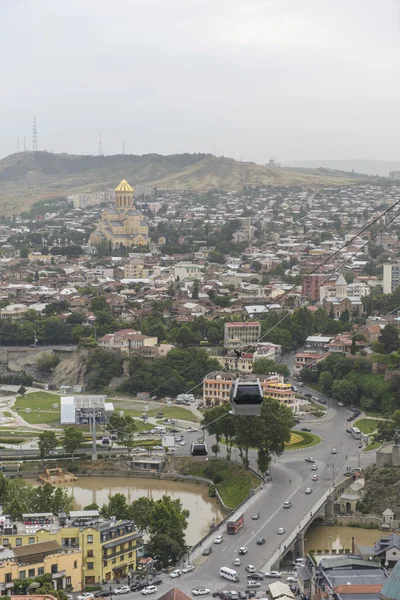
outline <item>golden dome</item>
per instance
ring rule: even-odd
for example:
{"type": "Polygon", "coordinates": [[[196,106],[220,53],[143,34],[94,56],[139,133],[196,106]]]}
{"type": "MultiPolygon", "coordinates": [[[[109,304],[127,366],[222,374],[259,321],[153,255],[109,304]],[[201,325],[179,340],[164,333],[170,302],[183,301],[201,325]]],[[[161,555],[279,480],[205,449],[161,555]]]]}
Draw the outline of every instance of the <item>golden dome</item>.
{"type": "Polygon", "coordinates": [[[120,183],[115,189],[114,191],[117,193],[125,192],[126,193],[133,193],[134,191],[133,189],[125,179],[123,179],[120,183]]]}

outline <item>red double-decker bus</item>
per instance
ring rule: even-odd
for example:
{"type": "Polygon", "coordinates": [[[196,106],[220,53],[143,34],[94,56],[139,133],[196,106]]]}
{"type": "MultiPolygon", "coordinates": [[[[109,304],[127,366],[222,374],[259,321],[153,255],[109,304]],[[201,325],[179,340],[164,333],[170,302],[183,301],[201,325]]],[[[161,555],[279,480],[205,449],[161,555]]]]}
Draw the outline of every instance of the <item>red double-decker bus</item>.
{"type": "Polygon", "coordinates": [[[232,518],[227,521],[227,533],[230,534],[236,534],[244,525],[244,515],[243,513],[238,516],[236,515],[232,518]]]}

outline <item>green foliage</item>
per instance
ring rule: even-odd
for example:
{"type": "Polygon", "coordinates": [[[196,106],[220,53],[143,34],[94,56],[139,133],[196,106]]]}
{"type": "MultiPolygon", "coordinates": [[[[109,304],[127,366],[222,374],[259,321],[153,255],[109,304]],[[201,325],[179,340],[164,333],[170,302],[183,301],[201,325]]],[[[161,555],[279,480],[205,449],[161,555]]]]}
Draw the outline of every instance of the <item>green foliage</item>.
{"type": "Polygon", "coordinates": [[[398,349],[400,344],[398,328],[394,325],[386,325],[386,327],[382,330],[378,340],[383,346],[384,353],[389,354],[394,351],[398,349]]]}
{"type": "Polygon", "coordinates": [[[128,452],[130,453],[134,446],[134,438],[137,428],[135,420],[129,415],[121,416],[117,413],[114,412],[111,417],[109,423],[109,429],[111,433],[116,435],[118,444],[122,445],[128,448],[128,452]]]}
{"type": "Polygon", "coordinates": [[[36,361],[36,363],[39,369],[46,372],[50,372],[58,365],[59,359],[57,355],[52,352],[46,352],[42,353],[36,361]]]}
{"type": "Polygon", "coordinates": [[[107,387],[113,377],[117,377],[123,375],[123,360],[119,352],[115,352],[98,348],[90,353],[86,369],[87,383],[88,389],[95,391],[100,391],[107,387]]]}
{"type": "Polygon", "coordinates": [[[279,364],[272,360],[263,358],[256,360],[253,364],[253,374],[259,374],[278,373],[283,375],[288,378],[290,374],[289,368],[284,364],[279,364]]]}
{"type": "Polygon", "coordinates": [[[365,471],[365,486],[362,500],[358,504],[358,509],[364,514],[370,514],[378,516],[382,515],[383,510],[390,508],[395,511],[400,501],[400,467],[379,467],[372,465],[365,471]]]}
{"type": "Polygon", "coordinates": [[[63,443],[66,453],[74,455],[76,451],[83,443],[85,439],[83,432],[75,426],[71,426],[64,429],[64,438],[63,443]]]}
{"type": "Polygon", "coordinates": [[[131,393],[142,391],[149,391],[157,389],[158,394],[174,396],[187,390],[202,382],[204,375],[209,372],[220,368],[219,362],[211,358],[205,350],[200,348],[190,348],[186,349],[174,349],[164,358],[157,358],[149,364],[137,356],[132,356],[129,367],[129,378],[121,385],[121,390],[131,393]]]}
{"type": "Polygon", "coordinates": [[[67,490],[46,484],[36,487],[31,486],[21,479],[7,479],[0,472],[0,502],[6,514],[10,514],[14,520],[18,520],[22,519],[22,513],[45,512],[50,512],[56,515],[60,512],[67,512],[73,507],[73,498],[69,496],[67,490]]]}
{"type": "Polygon", "coordinates": [[[40,434],[39,439],[38,445],[39,449],[40,457],[42,461],[49,453],[51,451],[55,449],[57,445],[57,440],[55,432],[51,431],[45,431],[40,434]]]}
{"type": "Polygon", "coordinates": [[[331,395],[332,388],[334,381],[334,377],[331,372],[327,371],[322,371],[319,376],[318,383],[321,389],[325,394],[330,395],[331,395]]]}

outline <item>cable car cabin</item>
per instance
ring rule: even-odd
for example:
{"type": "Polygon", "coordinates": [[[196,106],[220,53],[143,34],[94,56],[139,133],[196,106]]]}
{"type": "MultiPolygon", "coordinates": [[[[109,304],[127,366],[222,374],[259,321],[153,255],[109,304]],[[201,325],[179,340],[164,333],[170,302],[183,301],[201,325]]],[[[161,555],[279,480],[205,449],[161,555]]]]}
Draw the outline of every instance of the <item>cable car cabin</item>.
{"type": "Polygon", "coordinates": [[[233,384],[230,391],[230,401],[234,414],[244,416],[259,416],[263,402],[263,394],[259,379],[253,381],[236,379],[233,384]]]}
{"type": "Polygon", "coordinates": [[[207,447],[205,442],[192,442],[190,451],[192,456],[205,456],[208,454],[207,449],[207,447]]]}

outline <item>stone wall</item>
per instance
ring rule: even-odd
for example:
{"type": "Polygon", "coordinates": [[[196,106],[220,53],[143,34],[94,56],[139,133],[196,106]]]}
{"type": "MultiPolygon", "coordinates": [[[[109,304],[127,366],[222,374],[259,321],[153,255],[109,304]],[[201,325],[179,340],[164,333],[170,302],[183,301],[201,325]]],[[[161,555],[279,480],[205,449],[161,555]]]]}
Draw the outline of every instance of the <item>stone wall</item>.
{"type": "MultiPolygon", "coordinates": [[[[335,518],[338,525],[349,526],[356,524],[364,527],[372,525],[377,528],[380,528],[382,522],[382,518],[372,515],[361,515],[354,514],[347,516],[343,515],[339,515],[335,518]]],[[[387,531],[399,529],[400,524],[400,520],[393,520],[390,528],[383,528],[382,531],[387,530],[387,531]]]]}

